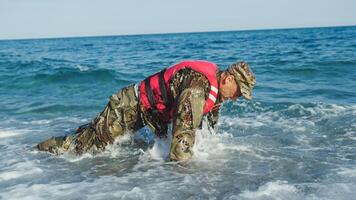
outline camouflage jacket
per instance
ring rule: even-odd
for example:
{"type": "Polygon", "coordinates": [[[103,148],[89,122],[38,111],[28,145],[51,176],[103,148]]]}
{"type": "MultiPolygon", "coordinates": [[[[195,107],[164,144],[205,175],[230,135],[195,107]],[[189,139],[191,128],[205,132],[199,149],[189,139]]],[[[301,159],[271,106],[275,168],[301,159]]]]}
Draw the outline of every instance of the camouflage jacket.
{"type": "MultiPolygon", "coordinates": [[[[182,111],[178,109],[182,109],[188,112],[187,117],[180,118],[183,121],[178,124],[193,124],[193,117],[188,117],[191,115],[192,109],[186,102],[187,105],[180,105],[185,103],[183,102],[177,100],[182,96],[182,92],[188,89],[193,88],[196,90],[201,90],[204,95],[204,103],[208,96],[210,89],[210,84],[207,78],[202,74],[193,70],[189,69],[183,69],[176,73],[172,78],[170,82],[170,87],[172,94],[174,102],[170,103],[175,107],[175,115],[182,111]]],[[[156,135],[161,136],[166,136],[168,128],[168,122],[156,115],[144,109],[141,104],[141,108],[142,116],[144,121],[153,131],[156,135]]],[[[221,103],[220,98],[217,98],[215,105],[216,107],[206,115],[208,121],[208,125],[214,129],[218,121],[219,113],[219,106],[221,103]]],[[[195,116],[195,119],[198,119],[199,122],[195,122],[195,124],[198,123],[201,128],[203,113],[199,113],[200,116],[195,116]]],[[[217,74],[218,82],[220,77],[221,72],[219,70],[217,74]]],[[[173,124],[176,119],[174,115],[173,117],[173,124]]],[[[198,105],[199,107],[203,107],[205,105],[198,105]]],[[[191,126],[191,129],[197,128],[192,126],[191,126]]]]}

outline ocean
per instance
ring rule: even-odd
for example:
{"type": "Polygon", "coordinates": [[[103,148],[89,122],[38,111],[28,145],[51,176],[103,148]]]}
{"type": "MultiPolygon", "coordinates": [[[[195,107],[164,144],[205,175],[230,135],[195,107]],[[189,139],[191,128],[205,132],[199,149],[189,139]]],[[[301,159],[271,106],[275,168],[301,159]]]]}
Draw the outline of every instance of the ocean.
{"type": "Polygon", "coordinates": [[[145,35],[17,40],[0,40],[0,199],[201,199],[293,199],[355,199],[356,191],[356,26],[346,27],[241,31],[145,35]],[[183,164],[165,161],[169,150],[170,138],[158,139],[146,128],[120,139],[105,152],[95,155],[74,156],[66,154],[59,156],[37,151],[34,147],[37,143],[52,136],[58,136],[70,133],[77,127],[90,121],[105,107],[109,96],[129,84],[135,83],[163,68],[186,59],[213,60],[222,70],[234,62],[243,60],[249,63],[256,75],[257,83],[252,101],[239,100],[234,102],[225,102],[222,108],[217,134],[211,135],[205,127],[198,131],[193,159],[183,164]],[[148,145],[139,145],[132,141],[135,137],[146,141],[148,145]]]}

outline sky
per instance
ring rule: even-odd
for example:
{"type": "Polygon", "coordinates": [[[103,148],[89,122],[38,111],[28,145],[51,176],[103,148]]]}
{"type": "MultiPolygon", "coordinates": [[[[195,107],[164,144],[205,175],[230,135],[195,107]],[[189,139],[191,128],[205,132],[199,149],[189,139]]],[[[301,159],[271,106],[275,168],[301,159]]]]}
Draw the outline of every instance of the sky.
{"type": "Polygon", "coordinates": [[[102,35],[119,35],[165,33],[195,32],[241,30],[284,28],[316,27],[333,26],[356,25],[356,0],[174,0],[72,0],[0,0],[0,39],[48,38],[57,37],[97,36],[102,35]]]}

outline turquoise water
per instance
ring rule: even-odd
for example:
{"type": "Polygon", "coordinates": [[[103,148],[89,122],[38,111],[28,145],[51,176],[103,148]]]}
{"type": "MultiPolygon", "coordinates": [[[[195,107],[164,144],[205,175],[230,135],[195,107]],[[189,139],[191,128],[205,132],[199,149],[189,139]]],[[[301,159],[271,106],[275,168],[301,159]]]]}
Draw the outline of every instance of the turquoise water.
{"type": "Polygon", "coordinates": [[[356,191],[356,27],[330,28],[174,34],[53,39],[0,41],[0,197],[6,199],[153,199],[354,199],[356,191]],[[165,161],[169,147],[169,140],[159,140],[153,137],[148,129],[141,130],[133,137],[155,142],[153,146],[147,145],[140,146],[132,142],[131,137],[121,139],[106,152],[95,156],[85,155],[80,157],[65,155],[58,157],[36,151],[32,147],[45,138],[70,133],[78,126],[89,121],[98,114],[105,105],[110,95],[126,85],[139,81],[162,68],[185,59],[199,59],[214,61],[222,68],[226,68],[230,63],[241,60],[249,62],[258,79],[253,101],[228,102],[223,105],[218,134],[211,136],[205,128],[198,132],[194,158],[184,166],[165,161]]]}

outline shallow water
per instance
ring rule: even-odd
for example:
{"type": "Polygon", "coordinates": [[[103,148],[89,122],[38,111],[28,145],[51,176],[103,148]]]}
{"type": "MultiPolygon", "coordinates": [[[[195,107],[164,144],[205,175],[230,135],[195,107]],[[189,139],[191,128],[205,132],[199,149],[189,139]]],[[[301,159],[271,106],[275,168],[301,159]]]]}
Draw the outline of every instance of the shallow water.
{"type": "Polygon", "coordinates": [[[229,32],[153,35],[10,41],[0,41],[0,161],[0,198],[5,199],[162,199],[353,199],[356,194],[356,75],[356,26],[333,28],[229,32]],[[127,84],[134,83],[158,70],[184,59],[202,59],[214,61],[222,68],[237,60],[247,60],[258,78],[253,101],[228,102],[224,104],[217,134],[212,136],[205,128],[198,132],[194,158],[187,163],[179,164],[166,161],[170,140],[156,140],[148,129],[141,130],[134,136],[120,139],[105,152],[94,156],[86,155],[79,157],[70,155],[54,156],[37,151],[32,147],[48,137],[66,134],[95,117],[105,105],[109,96],[127,84]],[[137,145],[132,138],[140,138],[147,141],[147,145],[137,145]]]}

